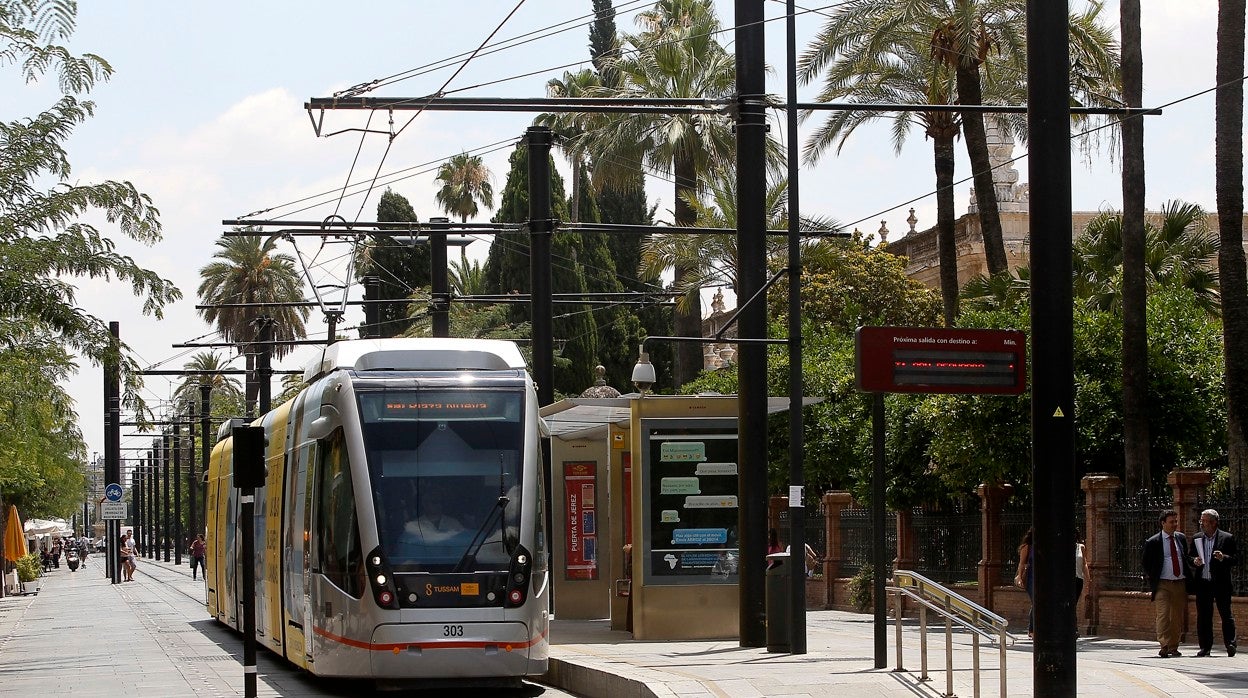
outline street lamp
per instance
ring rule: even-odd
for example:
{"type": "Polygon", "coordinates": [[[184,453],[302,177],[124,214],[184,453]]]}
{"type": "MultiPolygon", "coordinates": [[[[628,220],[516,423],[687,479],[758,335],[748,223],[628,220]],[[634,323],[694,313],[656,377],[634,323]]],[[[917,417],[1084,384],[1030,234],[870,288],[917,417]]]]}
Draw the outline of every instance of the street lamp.
{"type": "Polygon", "coordinates": [[[639,359],[632,372],[631,380],[634,385],[643,396],[648,393],[656,381],[656,374],[654,366],[650,361],[647,352],[644,351],[644,343],[639,346],[639,359]]]}

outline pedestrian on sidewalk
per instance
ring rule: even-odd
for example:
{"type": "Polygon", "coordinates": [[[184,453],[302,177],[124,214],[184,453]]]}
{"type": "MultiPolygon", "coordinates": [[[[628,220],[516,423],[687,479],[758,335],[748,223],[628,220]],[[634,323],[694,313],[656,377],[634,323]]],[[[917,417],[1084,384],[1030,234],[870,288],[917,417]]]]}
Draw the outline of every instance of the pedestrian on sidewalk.
{"type": "Polygon", "coordinates": [[[1034,576],[1033,565],[1034,558],[1033,543],[1034,527],[1030,527],[1025,534],[1017,550],[1019,559],[1014,582],[1016,586],[1025,589],[1029,600],[1028,631],[1029,638],[1034,638],[1034,610],[1032,606],[1033,596],[1033,580],[1034,576]]]}
{"type": "Polygon", "coordinates": [[[127,531],[123,536],[120,548],[120,556],[122,564],[122,570],[124,574],[124,581],[133,581],[133,575],[137,566],[135,562],[136,549],[131,532],[127,531]]]}
{"type": "Polygon", "coordinates": [[[1205,509],[1200,516],[1201,532],[1195,535],[1192,544],[1196,554],[1192,559],[1192,574],[1195,584],[1197,616],[1198,657],[1209,656],[1213,639],[1213,610],[1215,603],[1219,613],[1224,642],[1228,656],[1235,657],[1237,644],[1236,629],[1231,610],[1232,585],[1231,568],[1237,565],[1237,549],[1234,537],[1229,532],[1219,529],[1220,514],[1214,509],[1205,509]]]}
{"type": "Polygon", "coordinates": [[[205,543],[203,534],[198,534],[195,539],[191,544],[189,549],[191,560],[191,567],[193,580],[197,579],[197,568],[207,570],[204,566],[205,562],[204,558],[205,554],[205,543]]]}
{"type": "Polygon", "coordinates": [[[1173,509],[1161,512],[1159,519],[1161,530],[1145,542],[1142,551],[1142,563],[1148,578],[1155,608],[1156,631],[1160,648],[1157,656],[1164,658],[1182,656],[1178,646],[1186,606],[1189,557],[1186,537],[1178,529],[1178,515],[1173,509]]]}

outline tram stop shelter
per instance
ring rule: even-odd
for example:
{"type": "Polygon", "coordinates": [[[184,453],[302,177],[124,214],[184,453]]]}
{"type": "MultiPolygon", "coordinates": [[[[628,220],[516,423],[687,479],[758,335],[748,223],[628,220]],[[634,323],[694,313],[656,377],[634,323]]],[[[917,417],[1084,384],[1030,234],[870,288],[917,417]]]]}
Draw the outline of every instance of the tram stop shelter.
{"type": "MultiPolygon", "coordinates": [[[[612,630],[630,630],[636,640],[731,639],[739,635],[737,395],[656,396],[633,393],[619,397],[565,399],[540,409],[549,429],[552,469],[554,614],[561,619],[610,619],[612,630]]],[[[786,396],[768,398],[768,414],[786,411],[790,402],[786,396]]],[[[804,398],[804,406],[819,400],[804,398]]]]}

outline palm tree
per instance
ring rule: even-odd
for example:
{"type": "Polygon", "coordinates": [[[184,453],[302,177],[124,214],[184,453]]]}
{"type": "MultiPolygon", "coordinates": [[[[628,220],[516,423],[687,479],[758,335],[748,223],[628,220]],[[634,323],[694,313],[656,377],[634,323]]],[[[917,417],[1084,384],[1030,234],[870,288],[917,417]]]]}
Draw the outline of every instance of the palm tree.
{"type": "MultiPolygon", "coordinates": [[[[652,9],[637,16],[642,32],[623,36],[621,55],[604,57],[604,67],[618,78],[618,84],[591,89],[590,96],[617,98],[728,98],[735,89],[735,58],[715,40],[720,25],[710,0],[660,0],[652,9]]],[[[721,114],[643,114],[613,114],[599,127],[579,137],[597,164],[593,176],[603,182],[634,169],[610,166],[614,162],[629,163],[644,162],[652,171],[674,177],[673,223],[679,227],[697,224],[696,211],[689,205],[703,185],[699,179],[717,163],[731,161],[735,148],[731,121],[721,114]]],[[[682,343],[678,348],[672,381],[677,386],[689,380],[702,368],[702,349],[693,343],[682,343]]],[[[701,336],[700,303],[695,300],[676,313],[675,332],[682,336],[701,336]]],[[[674,270],[676,284],[683,284],[692,270],[679,265],[674,270]]]]}
{"type": "Polygon", "coordinates": [[[1243,112],[1244,104],[1242,79],[1245,61],[1245,0],[1219,0],[1218,7],[1215,115],[1215,190],[1221,245],[1219,264],[1223,289],[1223,320],[1228,429],[1228,461],[1232,483],[1241,490],[1244,486],[1244,471],[1248,463],[1248,366],[1237,359],[1248,353],[1248,276],[1243,249],[1243,112]]]}
{"type": "Polygon", "coordinates": [[[461,221],[466,223],[468,219],[477,215],[479,211],[478,201],[488,209],[493,209],[492,173],[485,166],[480,156],[471,156],[466,153],[462,153],[451,158],[441,165],[434,179],[441,184],[441,188],[435,194],[436,201],[448,215],[459,217],[461,221]]]}
{"type": "MultiPolygon", "coordinates": [[[[922,36],[903,36],[900,32],[915,29],[899,27],[893,38],[896,44],[883,48],[865,39],[876,31],[871,21],[849,7],[835,14],[799,62],[798,79],[807,84],[826,68],[823,91],[815,98],[819,101],[848,100],[865,103],[906,103],[951,104],[954,91],[953,76],[947,65],[931,60],[930,53],[921,49],[926,38],[922,36]]],[[[812,134],[805,147],[805,159],[812,164],[835,142],[838,153],[851,134],[862,124],[887,117],[891,119],[894,150],[900,151],[911,128],[918,124],[933,144],[937,205],[937,236],[942,304],[945,326],[954,326],[958,312],[958,283],[955,238],[954,183],[955,162],[954,144],[960,130],[959,115],[947,111],[895,112],[890,115],[875,110],[845,110],[835,112],[812,134]]]]}
{"type": "MultiPolygon", "coordinates": [[[[1020,103],[1025,92],[1025,0],[850,0],[840,5],[805,55],[800,75],[808,82],[827,67],[824,99],[851,98],[855,101],[979,105],[987,95],[993,102],[1020,103]]],[[[899,146],[912,124],[922,124],[937,150],[938,231],[951,229],[948,216],[942,221],[941,193],[946,192],[945,178],[952,182],[951,143],[961,128],[966,134],[989,270],[993,275],[1007,268],[982,116],[970,111],[937,119],[935,113],[893,116],[894,144],[899,146]]],[[[1097,6],[1071,14],[1072,100],[1075,104],[1104,104],[1117,93],[1117,52],[1110,33],[1099,23],[1097,6]]],[[[808,159],[876,114],[847,112],[829,117],[827,125],[806,144],[808,159]]],[[[952,241],[947,237],[942,249],[942,292],[948,318],[957,301],[947,289],[957,281],[943,269],[952,241]]],[[[1020,120],[996,117],[1019,138],[1027,137],[1020,120]]],[[[947,192],[948,211],[952,211],[952,191],[947,192]]]]}
{"type": "MultiPolygon", "coordinates": [[[[1159,215],[1145,220],[1144,271],[1146,288],[1169,285],[1181,285],[1194,292],[1201,305],[1210,312],[1216,312],[1219,304],[1219,280],[1215,265],[1219,246],[1219,239],[1207,226],[1203,209],[1199,205],[1176,201],[1164,203],[1159,215]]],[[[1075,242],[1073,266],[1074,278],[1074,296],[1093,308],[1121,312],[1123,308],[1123,215],[1117,212],[1104,212],[1090,221],[1075,242]]]]}
{"type": "MultiPolygon", "coordinates": [[[[305,322],[311,312],[305,307],[260,307],[252,304],[239,307],[217,307],[226,304],[285,303],[304,300],[302,280],[291,256],[274,252],[277,239],[272,237],[262,241],[259,236],[224,236],[218,240],[214,260],[199,270],[202,280],[197,292],[202,304],[211,306],[199,311],[204,320],[215,325],[225,341],[237,344],[246,356],[248,376],[253,375],[255,354],[253,345],[258,337],[258,319],[265,315],[273,317],[275,321],[273,336],[277,343],[272,348],[273,356],[279,358],[289,353],[293,346],[281,342],[306,338],[305,322]]],[[[253,408],[259,387],[254,381],[249,381],[246,392],[249,411],[253,408]]]]}
{"type": "Polygon", "coordinates": [[[243,397],[243,391],[237,379],[224,372],[228,370],[228,363],[214,351],[206,351],[194,354],[189,361],[184,364],[182,368],[197,372],[185,378],[174,391],[173,399],[176,404],[198,405],[200,401],[200,387],[204,385],[211,386],[211,391],[218,396],[218,400],[227,400],[231,404],[240,402],[243,397]]]}
{"type": "MultiPolygon", "coordinates": [[[[737,235],[725,233],[655,234],[642,246],[642,274],[657,274],[664,269],[680,267],[690,270],[685,280],[675,286],[675,290],[685,292],[678,302],[681,306],[692,301],[705,286],[727,285],[736,291],[738,278],[737,235]]],[[[735,173],[724,167],[718,167],[705,179],[707,190],[705,200],[695,198],[687,202],[694,210],[701,227],[720,228],[736,228],[737,180],[735,173]]],[[[787,229],[787,181],[779,180],[770,183],[765,197],[766,225],[768,229],[787,229]]],[[[787,243],[784,238],[769,236],[766,241],[768,266],[773,272],[787,265],[787,243]]],[[[805,264],[817,263],[819,257],[832,249],[825,237],[803,242],[802,256],[805,264]]],[[[837,222],[823,217],[803,217],[801,226],[804,232],[827,233],[838,229],[837,222]]]]}
{"type": "MultiPolygon", "coordinates": [[[[1122,384],[1125,488],[1128,494],[1150,489],[1151,455],[1148,425],[1148,364],[1147,305],[1144,263],[1145,249],[1145,179],[1143,118],[1138,116],[1121,121],[1123,210],[1122,219],[1122,329],[1122,384]]],[[[1140,11],[1140,0],[1122,0],[1120,7],[1120,31],[1122,38],[1122,60],[1123,100],[1128,107],[1142,107],[1142,61],[1140,11]]]]}
{"type": "MultiPolygon", "coordinates": [[[[570,214],[572,224],[579,222],[581,199],[584,194],[581,190],[582,173],[587,164],[587,155],[585,151],[585,141],[579,137],[603,121],[602,115],[586,112],[540,114],[533,123],[550,127],[557,138],[557,142],[572,166],[572,186],[570,214]]],[[[587,68],[575,73],[565,71],[562,79],[551,79],[547,84],[547,96],[557,98],[578,98],[588,96],[593,90],[602,86],[596,73],[587,68]]]]}

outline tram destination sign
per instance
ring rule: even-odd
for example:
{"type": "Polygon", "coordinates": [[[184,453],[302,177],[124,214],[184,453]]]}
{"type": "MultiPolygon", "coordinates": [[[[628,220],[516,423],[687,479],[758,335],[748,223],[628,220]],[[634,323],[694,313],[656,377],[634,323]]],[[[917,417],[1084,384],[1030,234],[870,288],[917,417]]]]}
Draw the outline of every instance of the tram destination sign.
{"type": "Polygon", "coordinates": [[[1021,394],[1025,387],[1025,334],[1015,330],[898,327],[859,327],[856,332],[856,387],[863,392],[1021,394]]]}

